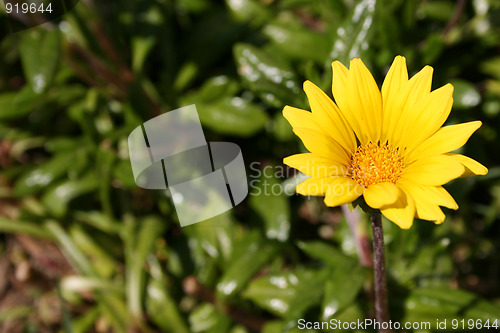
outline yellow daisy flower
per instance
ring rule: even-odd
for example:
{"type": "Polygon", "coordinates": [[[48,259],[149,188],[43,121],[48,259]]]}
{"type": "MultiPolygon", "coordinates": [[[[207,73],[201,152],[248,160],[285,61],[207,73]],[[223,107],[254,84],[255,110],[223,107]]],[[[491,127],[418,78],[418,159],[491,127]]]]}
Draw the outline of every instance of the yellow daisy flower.
{"type": "Polygon", "coordinates": [[[453,103],[453,86],[448,84],[431,92],[433,67],[427,66],[409,80],[405,57],[397,56],[388,72],[380,91],[370,72],[359,58],[351,60],[349,70],[338,61],[332,62],[333,78],[332,91],[335,102],[309,80],[303,84],[312,112],[286,106],[282,112],[310,153],[293,155],[284,159],[284,163],[311,177],[298,185],[296,191],[302,195],[325,196],[325,204],[332,207],[352,202],[362,195],[368,206],[380,210],[383,215],[404,229],[410,228],[415,217],[440,223],[444,221],[445,216],[439,206],[458,210],[458,206],[453,197],[441,186],[453,179],[473,175],[483,175],[488,172],[487,168],[471,158],[450,152],[464,145],[468,139],[482,124],[478,121],[441,127],[448,117],[453,103]]]}

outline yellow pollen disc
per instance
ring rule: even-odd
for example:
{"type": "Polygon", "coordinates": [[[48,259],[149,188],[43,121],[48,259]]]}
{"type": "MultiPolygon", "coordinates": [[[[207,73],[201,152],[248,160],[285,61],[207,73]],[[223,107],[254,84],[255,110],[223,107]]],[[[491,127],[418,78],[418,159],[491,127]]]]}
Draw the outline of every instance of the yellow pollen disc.
{"type": "Polygon", "coordinates": [[[386,144],[378,144],[370,142],[370,143],[358,147],[356,151],[351,158],[351,164],[349,167],[349,174],[357,183],[366,187],[375,184],[386,182],[396,183],[400,177],[404,168],[404,164],[398,149],[393,149],[386,144]]]}

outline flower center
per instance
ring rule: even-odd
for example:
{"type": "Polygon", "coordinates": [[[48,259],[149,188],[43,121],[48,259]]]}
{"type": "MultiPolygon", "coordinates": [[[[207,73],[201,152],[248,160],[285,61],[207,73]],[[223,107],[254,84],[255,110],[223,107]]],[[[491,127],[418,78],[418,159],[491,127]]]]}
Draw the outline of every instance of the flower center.
{"type": "Polygon", "coordinates": [[[400,177],[405,166],[401,157],[398,149],[393,149],[385,143],[383,144],[370,143],[359,146],[351,158],[351,164],[349,167],[349,176],[359,184],[367,187],[371,185],[386,182],[396,183],[400,177]]]}

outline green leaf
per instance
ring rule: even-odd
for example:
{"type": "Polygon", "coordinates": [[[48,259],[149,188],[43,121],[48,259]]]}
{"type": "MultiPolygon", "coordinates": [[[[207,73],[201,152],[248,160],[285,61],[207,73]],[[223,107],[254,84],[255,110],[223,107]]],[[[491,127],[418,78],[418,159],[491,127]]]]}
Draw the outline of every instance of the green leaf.
{"type": "Polygon", "coordinates": [[[198,109],[198,113],[202,124],[218,133],[244,137],[252,136],[264,127],[268,120],[267,114],[259,107],[239,97],[225,97],[212,104],[202,104],[198,109]]]}
{"type": "Polygon", "coordinates": [[[61,57],[61,40],[59,30],[55,29],[50,30],[36,28],[23,32],[20,48],[21,57],[24,73],[27,80],[30,84],[34,92],[40,94],[46,91],[50,86],[58,68],[61,57]]]}
{"type": "Polygon", "coordinates": [[[285,64],[281,61],[278,61],[276,57],[269,54],[251,45],[240,43],[235,46],[233,51],[235,60],[237,64],[238,73],[246,85],[262,99],[268,104],[281,109],[285,104],[297,105],[296,100],[298,99],[300,91],[295,73],[285,64]]]}
{"type": "MultiPolygon", "coordinates": [[[[206,220],[201,223],[197,223],[184,227],[183,229],[185,233],[198,243],[200,249],[203,249],[205,253],[218,263],[227,263],[232,255],[233,248],[234,230],[231,219],[231,213],[229,211],[206,220]]],[[[200,257],[201,261],[199,264],[204,265],[207,263],[205,257],[200,257]]]]}
{"type": "Polygon", "coordinates": [[[327,268],[329,269],[311,270],[305,271],[296,290],[295,297],[289,302],[289,309],[285,317],[286,328],[289,329],[296,327],[299,319],[304,318],[304,315],[309,308],[320,302],[325,290],[325,285],[332,273],[332,268],[327,268]],[[312,289],[311,286],[315,286],[312,289]]]}
{"type": "Polygon", "coordinates": [[[445,47],[445,42],[441,33],[435,33],[428,36],[426,40],[425,44],[422,50],[423,59],[422,59],[424,63],[434,63],[442,53],[445,47]]]}
{"type": "Polygon", "coordinates": [[[79,222],[85,223],[101,231],[109,233],[115,233],[121,230],[121,224],[103,213],[99,211],[75,211],[74,214],[75,219],[79,222]]]}
{"type": "Polygon", "coordinates": [[[339,250],[335,247],[324,242],[318,241],[310,241],[306,242],[299,242],[298,244],[299,248],[307,254],[312,257],[320,260],[333,267],[341,268],[346,267],[351,267],[353,263],[353,260],[345,255],[339,250]]]}
{"type": "Polygon", "coordinates": [[[189,319],[191,332],[196,333],[207,332],[211,333],[226,332],[228,331],[231,324],[230,319],[217,311],[214,306],[210,304],[204,303],[194,309],[190,314],[189,319]]]}
{"type": "Polygon", "coordinates": [[[485,74],[492,76],[498,80],[500,80],[500,56],[496,56],[498,57],[494,57],[482,62],[480,66],[481,71],[485,74]]]}
{"type": "Polygon", "coordinates": [[[51,220],[46,222],[45,222],[44,226],[51,234],[57,242],[59,246],[64,252],[68,258],[71,263],[78,271],[86,276],[93,277],[98,277],[93,267],[88,259],[76,245],[68,234],[57,222],[51,220]]]}
{"type": "Polygon", "coordinates": [[[41,165],[36,167],[29,172],[25,173],[16,183],[14,189],[14,194],[19,197],[33,194],[40,191],[59,179],[66,173],[68,172],[68,168],[74,159],[75,155],[73,151],[66,153],[57,155],[48,161],[41,165]]]}
{"type": "Polygon", "coordinates": [[[262,333],[274,333],[278,332],[297,333],[317,333],[318,331],[314,329],[308,329],[304,327],[303,329],[301,325],[300,327],[298,321],[296,327],[288,328],[285,329],[285,324],[281,321],[271,321],[267,322],[262,331],[262,333]]]}
{"type": "Polygon", "coordinates": [[[481,96],[478,90],[475,85],[467,81],[460,79],[456,79],[449,82],[454,86],[453,98],[454,102],[453,107],[459,109],[467,109],[472,108],[478,105],[481,101],[481,96]]]}
{"type": "Polygon", "coordinates": [[[134,36],[131,43],[132,51],[132,68],[135,73],[141,73],[143,65],[148,55],[155,45],[157,41],[154,36],[134,36]]]}
{"type": "Polygon", "coordinates": [[[78,101],[82,100],[85,96],[87,92],[87,87],[83,85],[77,84],[69,84],[65,83],[65,85],[55,86],[50,90],[49,95],[50,99],[56,101],[60,105],[65,107],[69,106],[78,101]]]}
{"type": "Polygon", "coordinates": [[[119,263],[106,251],[106,249],[96,242],[95,238],[90,236],[80,225],[74,225],[70,230],[70,237],[75,244],[92,259],[92,265],[99,276],[104,277],[110,277],[116,270],[119,263]]]}
{"type": "Polygon", "coordinates": [[[352,58],[357,57],[367,60],[364,56],[370,45],[371,39],[372,29],[376,4],[376,0],[364,0],[355,3],[351,16],[337,29],[335,41],[333,44],[333,48],[330,53],[330,58],[334,60],[338,60],[344,64],[347,65],[352,58]]]}
{"type": "Polygon", "coordinates": [[[155,324],[163,331],[181,333],[189,333],[189,330],[185,322],[180,313],[178,306],[177,301],[173,299],[167,287],[167,282],[166,277],[162,270],[161,264],[156,257],[150,256],[148,263],[151,273],[151,278],[148,283],[147,287],[145,304],[148,315],[155,324]]]}
{"type": "MultiPolygon", "coordinates": [[[[328,332],[338,332],[338,328],[340,328],[340,322],[356,322],[366,317],[366,313],[360,306],[358,303],[353,303],[335,315],[335,319],[337,320],[337,328],[333,327],[332,326],[333,330],[329,330],[328,332]]],[[[357,330],[356,332],[366,332],[363,330],[357,330]]]]}
{"type": "Polygon", "coordinates": [[[23,117],[32,112],[41,108],[46,100],[46,96],[35,93],[30,86],[26,85],[22,89],[15,93],[14,92],[10,92],[0,95],[0,120],[7,119],[14,119],[23,117]]]}
{"type": "Polygon", "coordinates": [[[451,19],[455,9],[455,3],[447,1],[433,0],[435,1],[423,1],[420,7],[417,11],[423,18],[427,18],[431,19],[440,20],[445,22],[451,19]]]}
{"type": "Polygon", "coordinates": [[[261,2],[249,0],[225,0],[226,3],[233,17],[238,21],[247,22],[254,27],[260,26],[266,22],[270,17],[271,13],[261,2]]]}
{"type": "Polygon", "coordinates": [[[43,146],[45,139],[42,137],[26,137],[28,138],[23,138],[19,140],[15,141],[10,151],[10,155],[12,159],[20,159],[22,155],[28,152],[29,150],[37,148],[41,148],[43,146]]]}
{"type": "Polygon", "coordinates": [[[171,332],[186,333],[190,332],[186,325],[179,312],[178,305],[176,301],[172,299],[166,286],[165,281],[151,280],[148,284],[147,289],[146,302],[145,302],[148,315],[155,324],[164,331],[171,332]]]}
{"type": "Polygon", "coordinates": [[[260,307],[278,316],[286,314],[289,309],[290,302],[295,298],[297,286],[302,278],[302,272],[290,272],[288,273],[281,273],[268,275],[252,280],[248,287],[243,293],[243,297],[251,300],[260,307]]]}
{"type": "Polygon", "coordinates": [[[115,152],[110,149],[103,146],[100,146],[98,149],[96,159],[96,164],[97,174],[100,180],[99,189],[99,195],[103,210],[110,218],[113,214],[111,191],[111,183],[113,168],[117,157],[115,152]]]}
{"type": "Polygon", "coordinates": [[[0,216],[0,232],[3,233],[24,234],[40,238],[46,238],[51,239],[52,235],[43,228],[41,228],[39,224],[34,223],[26,221],[18,220],[11,220],[0,216]]]}
{"type": "Polygon", "coordinates": [[[325,294],[322,307],[323,311],[322,319],[326,321],[330,319],[330,317],[335,316],[353,302],[363,285],[366,279],[366,277],[360,266],[354,266],[353,269],[347,269],[341,268],[334,270],[334,271],[326,283],[325,290],[325,294]]]}
{"type": "Polygon", "coordinates": [[[245,239],[236,245],[233,251],[234,257],[232,258],[231,263],[217,284],[217,293],[224,297],[230,296],[235,294],[245,287],[248,282],[275,254],[277,250],[276,245],[263,239],[256,233],[249,233],[245,239]]]}
{"type": "Polygon", "coordinates": [[[294,59],[299,59],[303,61],[312,60],[322,64],[328,57],[330,42],[328,36],[319,32],[308,30],[304,28],[292,26],[282,23],[273,23],[264,27],[263,32],[266,37],[268,37],[280,52],[294,59]]]}
{"type": "Polygon", "coordinates": [[[140,220],[136,220],[132,218],[127,219],[124,237],[125,247],[126,271],[126,284],[128,308],[131,314],[138,319],[142,317],[143,310],[142,307],[145,285],[145,272],[143,268],[147,257],[150,253],[154,245],[155,241],[163,232],[165,228],[165,223],[157,216],[149,216],[140,220]]]}
{"type": "MultiPolygon", "coordinates": [[[[16,97],[16,93],[14,92],[8,92],[0,95],[0,120],[11,118],[16,116],[17,111],[15,107],[13,107],[13,103],[16,97]]],[[[20,112],[22,117],[23,114],[20,112]]]]}
{"type": "Polygon", "coordinates": [[[117,296],[112,293],[100,292],[95,295],[96,302],[99,306],[99,311],[107,320],[111,324],[113,332],[122,333],[126,333],[132,325],[132,318],[127,310],[122,298],[117,296]]]}
{"type": "Polygon", "coordinates": [[[74,199],[81,195],[94,191],[98,186],[98,180],[91,171],[79,179],[71,180],[66,180],[59,184],[47,190],[42,198],[42,201],[44,205],[54,216],[61,217],[65,214],[68,208],[68,204],[74,199]]]}
{"type": "Polygon", "coordinates": [[[115,164],[112,170],[112,174],[113,178],[119,181],[120,185],[127,189],[133,189],[137,188],[133,174],[130,161],[128,160],[118,160],[115,164]]]}
{"type": "Polygon", "coordinates": [[[220,99],[226,97],[231,97],[235,96],[240,89],[240,85],[236,80],[232,79],[227,76],[221,75],[222,76],[217,76],[207,79],[199,90],[193,93],[189,93],[181,97],[181,104],[185,105],[188,104],[211,103],[216,102],[220,99]]]}
{"type": "Polygon", "coordinates": [[[284,324],[280,321],[268,321],[263,328],[262,333],[269,333],[282,332],[284,324]]]}
{"type": "MultiPolygon", "coordinates": [[[[250,206],[257,212],[264,222],[266,236],[271,239],[275,239],[282,242],[288,239],[290,231],[290,208],[288,199],[284,192],[284,188],[274,173],[269,176],[264,172],[261,172],[260,178],[254,179],[250,182],[251,189],[250,202],[250,206]]],[[[269,166],[271,170],[278,170],[277,168],[273,168],[269,166]]]]}
{"type": "Polygon", "coordinates": [[[465,317],[475,319],[475,320],[480,319],[484,321],[489,320],[491,321],[500,320],[499,316],[500,312],[500,305],[494,304],[490,302],[483,300],[479,300],[472,305],[474,306],[469,307],[465,312],[465,317]]]}
{"type": "Polygon", "coordinates": [[[86,310],[86,312],[80,316],[73,319],[72,324],[72,328],[74,333],[85,333],[91,331],[94,326],[95,322],[99,317],[100,313],[98,307],[94,306],[86,310]]]}
{"type": "MultiPolygon", "coordinates": [[[[242,295],[251,300],[264,309],[278,316],[284,316],[286,319],[286,324],[273,323],[268,325],[278,327],[285,326],[278,332],[294,332],[297,327],[297,323],[300,318],[304,318],[304,314],[308,308],[319,302],[324,291],[325,283],[329,279],[331,272],[330,268],[320,270],[298,270],[291,272],[274,274],[258,278],[252,281],[248,288],[242,295]]],[[[272,332],[268,326],[264,329],[272,332]]]]}
{"type": "Polygon", "coordinates": [[[113,282],[104,278],[91,277],[87,277],[82,275],[72,275],[66,276],[61,280],[61,292],[66,296],[73,292],[84,292],[103,291],[116,294],[122,296],[123,294],[123,285],[120,283],[113,282]]]}
{"type": "Polygon", "coordinates": [[[70,137],[56,137],[54,138],[50,138],[45,141],[44,147],[47,151],[55,154],[63,152],[65,153],[69,151],[73,151],[77,149],[81,149],[83,145],[85,145],[84,141],[78,138],[70,137]]]}
{"type": "Polygon", "coordinates": [[[431,320],[435,322],[436,318],[444,319],[447,318],[457,318],[458,314],[474,301],[475,297],[472,293],[461,290],[446,289],[441,287],[439,288],[420,288],[413,291],[405,300],[405,321],[416,321],[431,320]]]}
{"type": "Polygon", "coordinates": [[[211,6],[209,0],[182,0],[178,2],[178,6],[184,10],[191,13],[198,13],[202,12],[211,6]]]}

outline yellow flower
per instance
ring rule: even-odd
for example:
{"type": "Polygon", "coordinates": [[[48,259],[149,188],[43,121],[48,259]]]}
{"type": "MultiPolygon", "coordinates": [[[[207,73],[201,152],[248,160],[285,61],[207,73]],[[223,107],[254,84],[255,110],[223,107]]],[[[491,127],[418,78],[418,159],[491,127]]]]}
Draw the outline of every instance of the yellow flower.
{"type": "Polygon", "coordinates": [[[483,165],[468,157],[450,152],[464,145],[468,139],[482,124],[478,121],[441,127],[448,117],[453,103],[453,86],[448,84],[431,92],[432,67],[426,66],[409,80],[404,56],[396,56],[380,90],[370,72],[360,59],[352,59],[349,70],[338,61],[333,62],[333,79],[332,90],[335,103],[313,83],[306,81],[304,87],[312,112],[286,106],[282,112],[310,153],[293,155],[284,159],[284,163],[310,176],[307,180],[298,185],[296,191],[303,195],[325,196],[325,204],[332,207],[352,202],[362,195],[367,205],[380,210],[382,214],[402,228],[407,229],[411,227],[414,217],[441,223],[445,218],[440,206],[458,210],[458,205],[450,194],[441,186],[455,178],[473,175],[484,175],[489,171],[483,165]]]}

